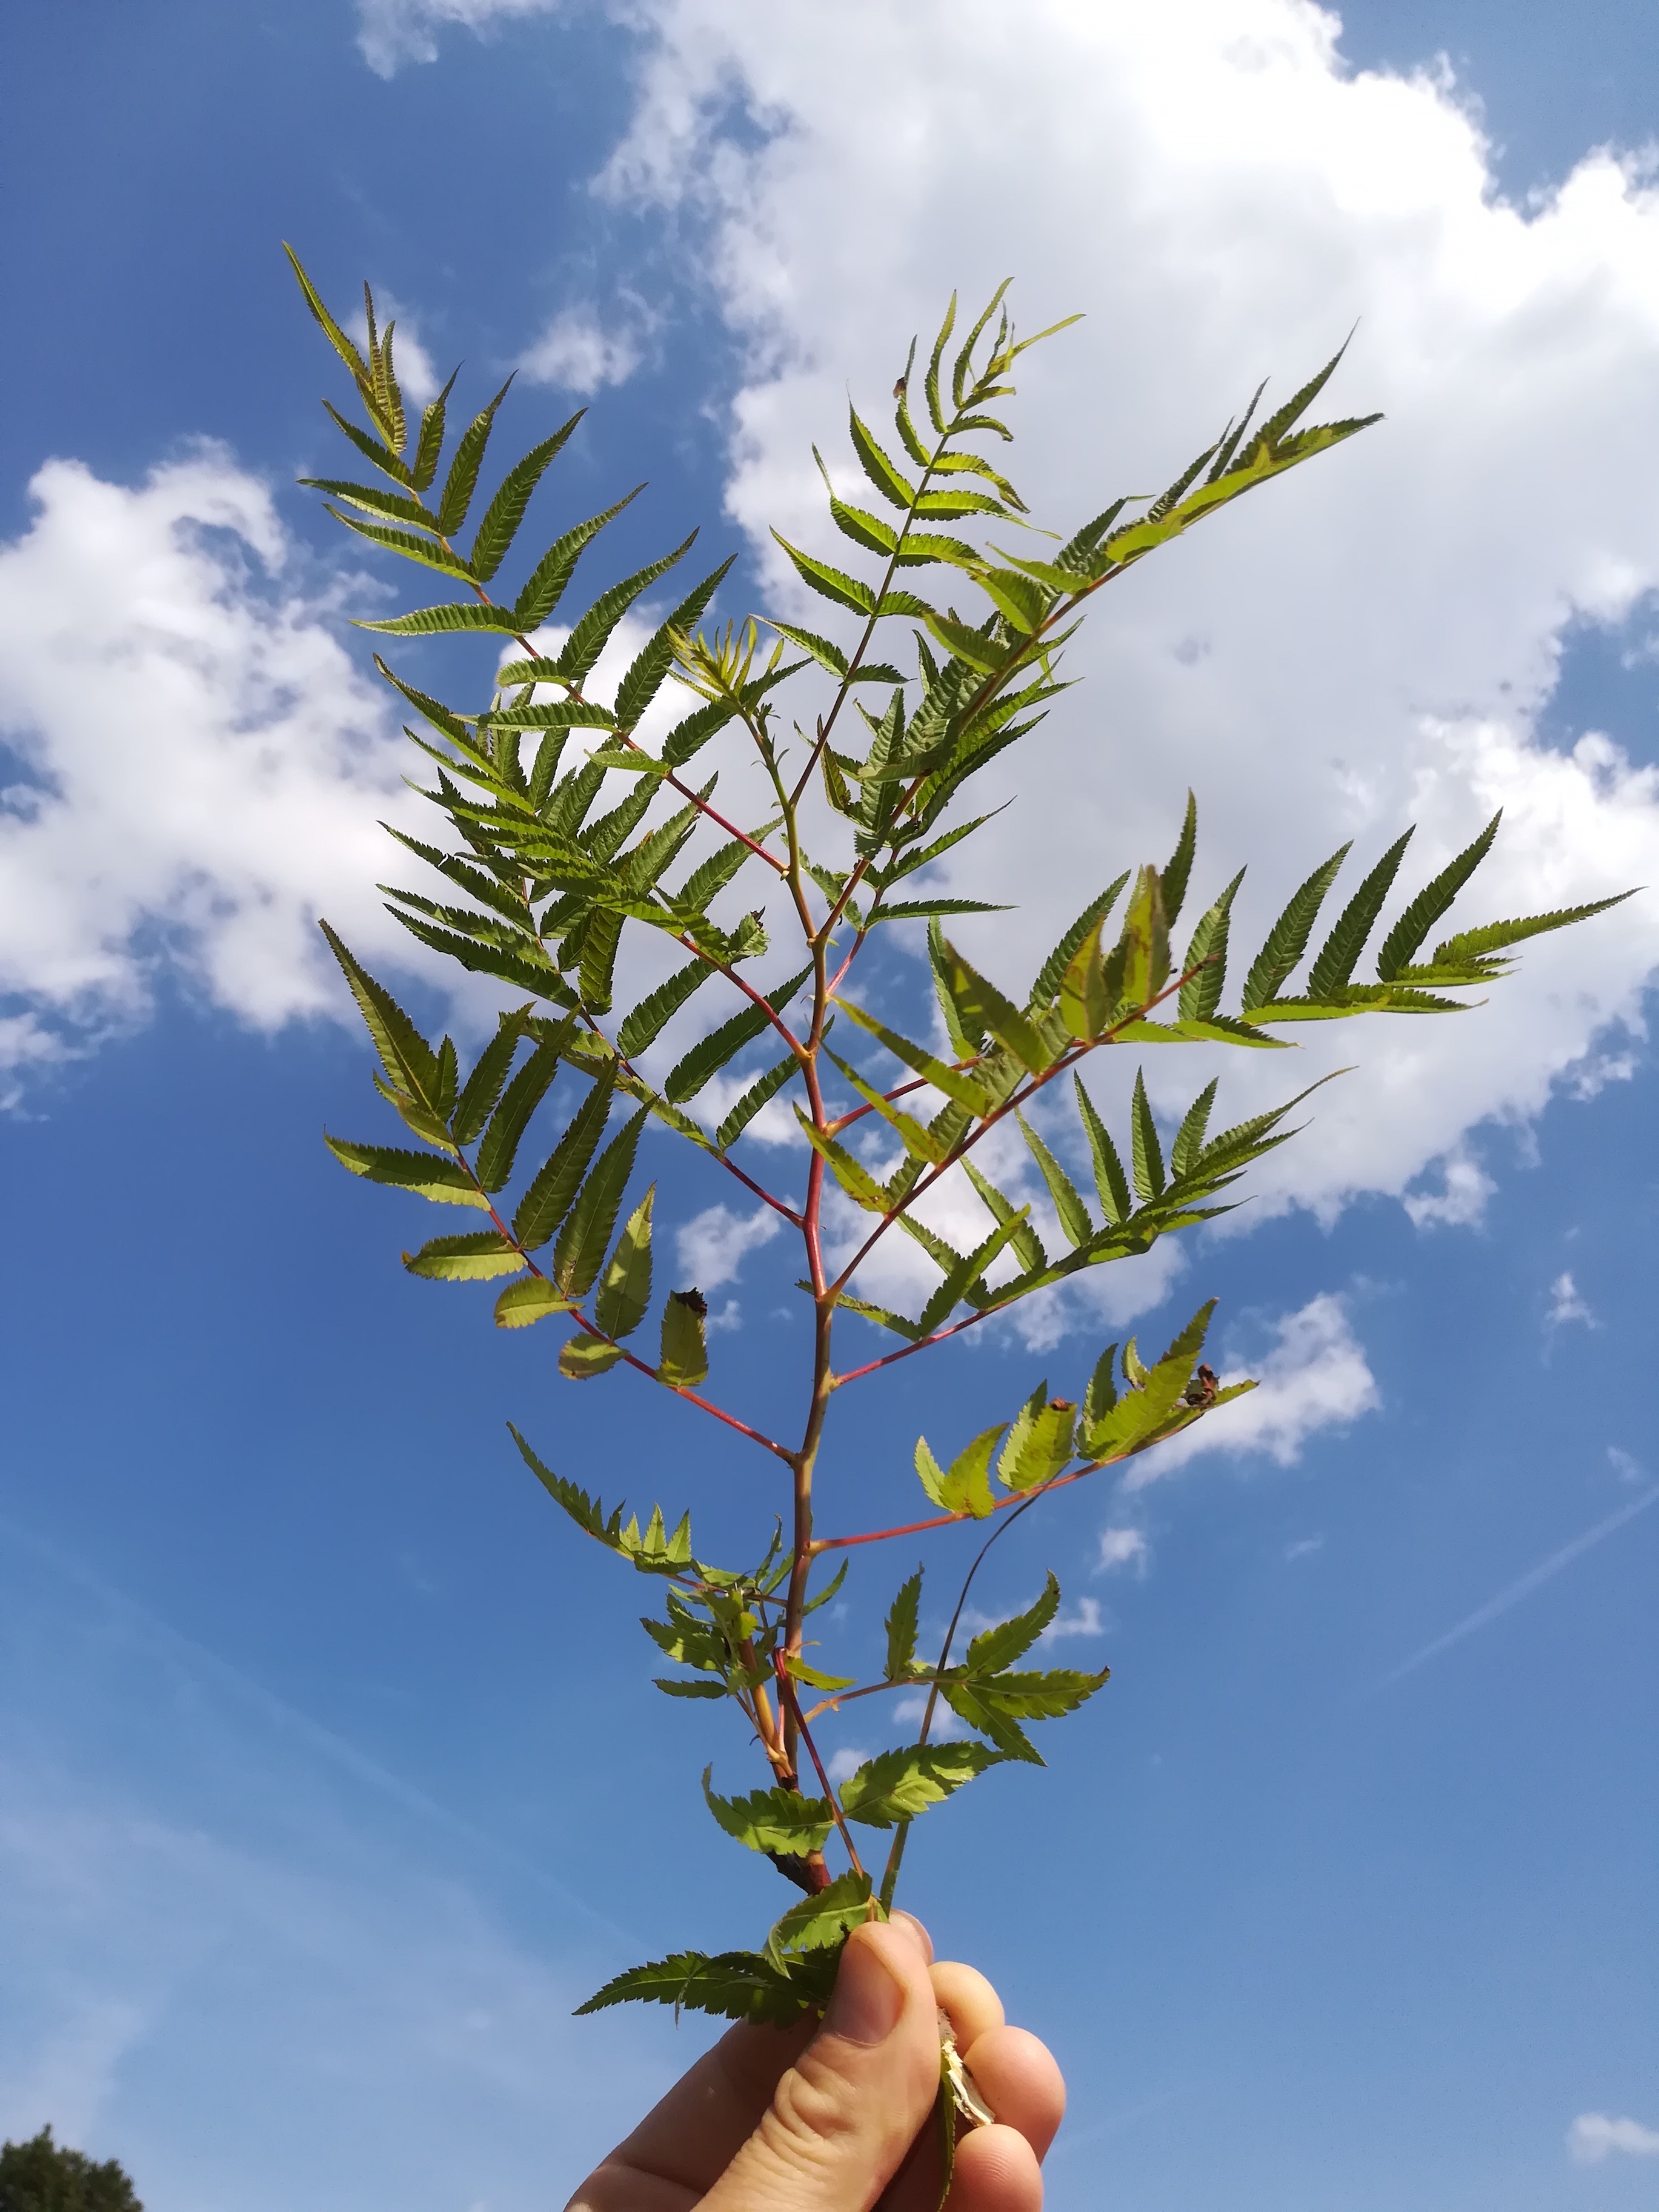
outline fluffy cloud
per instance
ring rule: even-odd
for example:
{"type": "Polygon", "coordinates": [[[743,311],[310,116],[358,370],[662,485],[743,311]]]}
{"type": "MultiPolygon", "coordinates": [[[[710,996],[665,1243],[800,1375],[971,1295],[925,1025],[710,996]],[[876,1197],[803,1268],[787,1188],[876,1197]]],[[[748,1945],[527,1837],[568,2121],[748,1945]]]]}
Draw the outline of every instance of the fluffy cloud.
{"type": "Polygon", "coordinates": [[[532,381],[552,385],[582,396],[627,381],[642,358],[640,337],[631,327],[606,330],[591,307],[568,307],[554,318],[518,361],[520,370],[532,381]]]}
{"type": "Polygon", "coordinates": [[[677,1231],[677,1256],[681,1272],[706,1295],[736,1278],[748,1253],[770,1242],[779,1232],[782,1223],[778,1214],[762,1206],[748,1215],[738,1215],[720,1203],[701,1212],[677,1231]]]}
{"type": "MultiPolygon", "coordinates": [[[[1259,1387],[1131,1463],[1122,1486],[1127,1491],[1140,1490],[1206,1452],[1264,1453],[1282,1466],[1294,1462],[1309,1437],[1326,1428],[1345,1426],[1379,1405],[1378,1393],[1362,1346],[1354,1336],[1341,1298],[1325,1292],[1275,1323],[1276,1341],[1263,1360],[1250,1362],[1259,1387]]],[[[1242,1379],[1241,1370],[1223,1372],[1223,1383],[1242,1379]]]]}
{"type": "MultiPolygon", "coordinates": [[[[730,508],[767,555],[766,525],[828,547],[809,447],[842,417],[847,381],[873,409],[913,329],[929,330],[951,285],[973,301],[1012,268],[1028,327],[1080,306],[1090,319],[1024,364],[1015,476],[1039,517],[1071,524],[1115,491],[1156,489],[1267,370],[1297,376],[1362,321],[1334,407],[1387,410],[1385,425],[1135,574],[1073,649],[1070,674],[1086,678],[994,795],[1020,799],[974,848],[1025,903],[975,937],[996,973],[1028,975],[1085,892],[1124,863],[1167,852],[1187,782],[1205,808],[1197,896],[1251,860],[1234,938],[1249,947],[1307,867],[1352,837],[1351,877],[1413,818],[1412,880],[1422,881],[1502,805],[1506,826],[1468,918],[1574,902],[1659,878],[1659,781],[1594,732],[1557,750],[1539,726],[1573,624],[1624,622],[1659,582],[1659,455],[1650,399],[1659,340],[1659,203],[1645,171],[1598,152],[1536,206],[1510,206],[1494,191],[1478,125],[1442,81],[1346,71],[1335,18],[1299,0],[1188,0],[1170,9],[1042,0],[1013,15],[984,0],[853,1],[833,11],[781,0],[761,40],[732,0],[653,0],[653,44],[637,118],[606,181],[635,200],[702,210],[727,319],[750,343],[750,378],[738,398],[730,508]]],[[[1227,1099],[1242,1114],[1356,1056],[1363,1071],[1320,1095],[1314,1128],[1257,1180],[1268,1204],[1310,1202],[1328,1216],[1358,1190],[1411,1194],[1424,1225],[1473,1218],[1489,1186],[1474,1129],[1529,1116],[1598,1060],[1597,1038],[1638,1032],[1643,988],[1659,953],[1659,900],[1650,891],[1613,919],[1534,947],[1477,1022],[1395,1020],[1229,1065],[1227,1099]]],[[[1161,1065],[1150,1075],[1167,1110],[1196,1085],[1161,1065]]],[[[799,595],[771,553],[774,599],[799,595]]]]}
{"type": "Polygon", "coordinates": [[[1659,2156],[1659,2131],[1627,2117],[1615,2118],[1603,2113],[1587,2113],[1576,2117],[1567,2133],[1567,2145],[1575,2161],[1583,2164],[1601,2163],[1614,2152],[1637,2156],[1659,2156]]]}
{"type": "Polygon", "coordinates": [[[25,535],[0,549],[0,733],[14,763],[0,799],[0,990],[24,1002],[0,1027],[0,1066],[16,1067],[80,1048],[90,1036],[142,1017],[162,963],[182,969],[212,1000],[267,1026],[333,1002],[334,988],[313,923],[319,904],[368,950],[388,946],[395,935],[372,887],[386,859],[377,817],[408,814],[402,746],[382,706],[331,632],[328,597],[283,586],[286,546],[265,488],[216,449],[205,449],[130,488],[101,482],[76,462],[51,461],[32,482],[37,515],[25,535]]]}
{"type": "Polygon", "coordinates": [[[438,58],[438,33],[445,26],[460,26],[481,32],[495,19],[520,17],[551,11],[558,0],[358,0],[358,46],[366,61],[377,75],[390,78],[404,63],[430,63],[438,58]]]}
{"type": "Polygon", "coordinates": [[[1127,1526],[1110,1526],[1101,1532],[1098,1564],[1102,1571],[1133,1566],[1139,1572],[1145,1573],[1148,1559],[1147,1538],[1140,1529],[1127,1526]]]}
{"type": "Polygon", "coordinates": [[[1593,1328],[1597,1325],[1595,1315],[1577,1289],[1572,1273],[1565,1270],[1552,1285],[1550,1306],[1546,1316],[1546,1327],[1553,1328],[1569,1322],[1578,1322],[1593,1328]]]}

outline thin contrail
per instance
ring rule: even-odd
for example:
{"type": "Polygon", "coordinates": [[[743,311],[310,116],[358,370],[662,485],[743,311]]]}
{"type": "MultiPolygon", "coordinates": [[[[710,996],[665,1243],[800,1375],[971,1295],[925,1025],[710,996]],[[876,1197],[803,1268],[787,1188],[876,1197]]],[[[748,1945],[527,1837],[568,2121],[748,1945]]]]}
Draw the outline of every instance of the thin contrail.
{"type": "Polygon", "coordinates": [[[1561,1547],[1448,1632],[1429,1643],[1384,1678],[1383,1687],[1396,1682],[1440,1653],[1500,1616],[1577,1558],[1659,1500],[1658,1484],[1561,1547]]]}

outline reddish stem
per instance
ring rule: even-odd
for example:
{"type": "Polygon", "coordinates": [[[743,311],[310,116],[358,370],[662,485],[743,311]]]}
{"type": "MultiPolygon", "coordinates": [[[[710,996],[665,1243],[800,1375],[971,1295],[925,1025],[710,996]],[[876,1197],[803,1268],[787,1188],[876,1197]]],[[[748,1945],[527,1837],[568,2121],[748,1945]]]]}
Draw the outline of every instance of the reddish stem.
{"type": "MultiPolygon", "coordinates": [[[[812,1547],[813,1555],[834,1548],[845,1548],[927,1531],[989,1516],[975,1516],[965,1509],[913,1523],[850,1536],[816,1540],[812,1547]]],[[[1034,1498],[1066,1486],[1119,1461],[1099,1460],[1044,1483],[1039,1492],[1022,1497],[1017,1493],[993,1501],[991,1514],[1034,1502],[1034,1498]]]]}
{"type": "Polygon", "coordinates": [[[775,1661],[781,1704],[785,1705],[793,1718],[800,1741],[805,1743],[855,1874],[862,1876],[866,1874],[836,1793],[830,1784],[819,1754],[800,1710],[793,1680],[788,1674],[784,1655],[779,1652],[775,1661]]]}

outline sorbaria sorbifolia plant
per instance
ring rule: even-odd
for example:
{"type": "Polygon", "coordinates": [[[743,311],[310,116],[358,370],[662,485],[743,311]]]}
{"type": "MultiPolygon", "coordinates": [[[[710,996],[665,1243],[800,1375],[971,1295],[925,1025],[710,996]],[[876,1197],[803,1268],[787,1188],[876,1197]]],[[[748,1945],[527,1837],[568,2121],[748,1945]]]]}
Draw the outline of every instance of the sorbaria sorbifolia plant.
{"type": "Polygon", "coordinates": [[[328,412],[380,482],[311,481],[349,529],[452,581],[460,597],[362,626],[396,639],[483,634],[503,653],[487,703],[454,708],[377,663],[419,719],[442,837],[395,836],[443,883],[388,895],[414,938],[516,995],[469,1072],[448,1036],[434,1046],[328,929],[382,1064],[374,1081],[417,1146],[327,1139],[350,1172],[484,1217],[404,1256],[411,1273],[443,1283],[499,1279],[497,1327],[563,1320],[562,1375],[657,1386],[777,1465],[782,1520],[750,1565],[715,1566],[697,1550],[690,1519],[608,1510],[513,1431],[522,1457],[580,1531],[661,1585],[663,1618],[644,1625],[676,1672],[657,1685],[671,1697],[727,1700],[765,1767],[747,1795],[704,1793],[714,1821],[804,1893],[754,1952],[680,1954],[618,1975],[585,2008],[643,1999],[781,2022],[823,2000],[848,1926],[890,1910],[911,1822],[1000,1761],[1041,1762],[1026,1728],[1075,1710],[1106,1674],[1023,1664],[1060,1606],[1054,1578],[1030,1609],[959,1643],[960,1597],[939,1652],[919,1653],[920,1572],[892,1597],[878,1680],[825,1670],[807,1621],[839,1589],[852,1548],[973,1519],[1000,1529],[1048,1493],[1158,1443],[1237,1397],[1203,1362],[1207,1304],[1155,1362],[1109,1345],[1075,1401],[1036,1389],[1001,1423],[969,1439],[891,1437],[893,1480],[913,1466],[926,1502],[875,1530],[820,1527],[817,1480],[839,1394],[1055,1285],[1215,1215],[1247,1164],[1287,1139],[1290,1103],[1212,1134],[1215,1080],[1202,1088],[1166,1145],[1138,1074],[1126,1136],[1115,1139],[1081,1079],[1097,1054],[1196,1043],[1273,1048],[1275,1027],[1370,1013],[1440,1014],[1506,972],[1508,947],[1600,911],[1613,900],[1467,930],[1420,950],[1494,841],[1498,820],[1406,903],[1382,938],[1372,981],[1354,980],[1406,854],[1408,830],[1371,866],[1292,990],[1346,845],[1296,889],[1226,1006],[1234,878],[1175,947],[1195,853],[1193,799],[1167,864],[1126,871],[1090,900],[1030,983],[980,974],[945,933],[951,917],[994,908],[929,890],[929,866],[982,825],[958,810],[989,763],[1036,730],[1060,687],[1058,656],[1099,592],[1221,507],[1351,437],[1375,416],[1299,428],[1335,362],[1263,421],[1250,408],[1151,503],[1115,499],[1060,541],[1033,530],[1017,490],[986,455],[1021,353],[1000,291],[952,353],[953,306],[917,377],[913,343],[884,445],[855,410],[849,431],[873,504],[828,503],[864,574],[781,544],[804,585],[836,611],[839,641],[775,618],[699,629],[730,563],[699,580],[650,634],[606,702],[586,687],[623,618],[688,555],[691,539],[568,612],[580,556],[632,496],[562,531],[507,599],[495,586],[538,484],[576,427],[574,416],[514,465],[463,539],[505,386],[445,452],[450,385],[411,422],[370,299],[362,349],[337,324],[295,260],[307,303],[354,380],[367,424],[328,412]],[[652,1119],[720,1167],[798,1235],[812,1330],[796,1430],[769,1437],[709,1395],[704,1299],[690,1286],[653,1299],[653,1187],[632,1188],[641,1133],[652,1119]],[[939,1028],[930,1042],[905,1034],[860,990],[859,963],[877,931],[913,932],[931,967],[939,1028]],[[832,1785],[812,1734],[823,1711],[923,1689],[921,1730],[832,1785]],[[862,1267],[893,1234],[914,1239],[939,1275],[919,1313],[892,1312],[854,1293],[862,1267]],[[770,793],[764,820],[732,819],[693,765],[719,732],[741,733],[770,793]],[[1059,1249],[975,1158],[988,1131],[1014,1126],[1053,1204],[1059,1249]],[[612,1003],[620,944],[630,925],[673,947],[673,971],[625,1011],[612,1003]],[[983,1238],[958,1251],[922,1218],[922,1200],[961,1177],[984,1206],[983,1238]],[[744,1143],[757,1114],[785,1098],[804,1139],[785,1188],[744,1143]],[[1025,1115],[1068,1095],[1093,1171],[1089,1199],[1025,1115]],[[765,1063],[716,1122],[698,1101],[750,1046],[765,1063]],[[523,1137],[550,1095],[563,1131],[527,1176],[515,1173],[523,1137]],[[686,711],[653,745],[641,720],[670,681],[684,687],[686,711]],[[686,1043],[663,1075],[647,1074],[645,1056],[678,1017],[686,1043]],[[941,1698],[969,1733],[932,1741],[941,1698]],[[782,939],[784,975],[750,979],[782,939]],[[872,1325],[894,1347],[869,1357],[872,1325]]]}

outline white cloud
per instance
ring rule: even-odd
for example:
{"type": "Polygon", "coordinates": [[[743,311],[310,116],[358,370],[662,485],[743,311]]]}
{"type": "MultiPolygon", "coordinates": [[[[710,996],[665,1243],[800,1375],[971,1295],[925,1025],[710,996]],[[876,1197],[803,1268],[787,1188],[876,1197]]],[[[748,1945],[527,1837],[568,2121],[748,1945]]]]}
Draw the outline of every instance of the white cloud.
{"type": "Polygon", "coordinates": [[[1097,1638],[1106,1633],[1099,1601],[1085,1595],[1079,1601],[1074,1613],[1060,1613],[1038,1640],[1039,1644],[1048,1644],[1064,1640],[1097,1638]]]}
{"type": "Polygon", "coordinates": [[[639,334],[627,326],[606,331],[592,307],[576,307],[563,310],[551,320],[519,359],[519,369],[532,381],[556,386],[584,397],[605,386],[621,385],[631,376],[643,356],[639,334]]]}
{"type": "Polygon", "coordinates": [[[1131,1565],[1142,1574],[1146,1571],[1149,1553],[1147,1540],[1142,1530],[1127,1526],[1110,1526],[1101,1531],[1098,1565],[1103,1571],[1131,1565]]]}
{"type": "Polygon", "coordinates": [[[1418,1228],[1468,1225],[1479,1220],[1498,1186],[1460,1144],[1433,1164],[1441,1182],[1440,1190],[1404,1195],[1405,1211],[1418,1228]]]}
{"type": "Polygon", "coordinates": [[[371,70],[389,79],[404,63],[430,63],[438,58],[438,33],[446,26],[460,26],[480,33],[495,19],[522,17],[552,11],[559,0],[358,0],[358,46],[371,70]]]}
{"type": "Polygon", "coordinates": [[[1613,2151],[1634,2156],[1659,2156],[1659,2131],[1631,2118],[1592,2112],[1577,2116],[1567,2132],[1567,2146],[1573,2159],[1583,2165],[1603,2162],[1613,2151]]]}
{"type": "Polygon", "coordinates": [[[1629,1452],[1618,1446],[1607,1446],[1607,1455],[1609,1462],[1622,1481],[1635,1483],[1645,1480],[1646,1470],[1643,1463],[1629,1452]]]}
{"type": "Polygon", "coordinates": [[[264,1027],[336,1004],[333,969],[314,927],[319,908],[369,953],[399,938],[373,887],[387,853],[376,818],[412,814],[400,782],[404,751],[380,701],[327,627],[331,599],[281,585],[287,548],[265,488],[216,448],[205,448],[129,488],[101,482],[77,462],[50,461],[32,481],[37,514],[26,534],[0,548],[0,732],[21,769],[0,801],[0,990],[24,1002],[0,1027],[0,1054],[11,1067],[56,1058],[146,1013],[156,971],[170,963],[214,1001],[264,1027]]]}
{"type": "Polygon", "coordinates": [[[1322,1534],[1295,1540],[1286,1548],[1285,1558],[1288,1562],[1316,1554],[1323,1547],[1325,1540],[1322,1534]]]}
{"type": "Polygon", "coordinates": [[[875,1754],[865,1748],[845,1747],[835,1752],[826,1763],[826,1771],[831,1782],[838,1785],[845,1781],[875,1754]]]}
{"type": "Polygon", "coordinates": [[[1551,1303],[1546,1316],[1546,1326],[1553,1328],[1569,1322],[1578,1322],[1593,1328],[1598,1326],[1595,1315],[1577,1290],[1572,1273],[1565,1270],[1551,1285],[1551,1303]]]}
{"type": "Polygon", "coordinates": [[[723,1204],[716,1204],[696,1216],[677,1231],[676,1245],[679,1269],[704,1295],[735,1279],[749,1253],[771,1242],[783,1226],[780,1216],[763,1206],[749,1215],[738,1215],[723,1204]]]}
{"type": "MultiPolygon", "coordinates": [[[[652,0],[656,40],[634,127],[607,173],[611,190],[708,216],[715,284],[751,362],[738,404],[730,508],[764,550],[766,526],[829,546],[809,447],[841,418],[847,381],[874,407],[913,329],[928,331],[950,287],[975,300],[1012,268],[1027,326],[1079,306],[1091,319],[1024,365],[1014,477],[1040,516],[1064,523],[1120,489],[1155,489],[1267,368],[1294,378],[1363,319],[1333,407],[1385,409],[1387,424],[1136,574],[1072,650],[1071,674],[1091,679],[991,795],[1024,794],[963,859],[957,889],[989,860],[1027,901],[1026,914],[963,931],[999,975],[1026,975],[1103,872],[1167,850],[1188,780],[1206,811],[1196,897],[1251,859],[1234,939],[1247,952],[1307,866],[1351,836],[1350,878],[1414,817],[1413,888],[1503,805],[1505,829],[1468,919],[1583,900],[1659,878],[1659,779],[1595,732],[1557,752],[1537,732],[1572,627],[1622,622],[1659,584],[1659,446],[1649,398],[1659,348],[1659,195],[1647,173],[1600,151],[1537,206],[1509,206],[1494,189],[1477,122],[1447,81],[1346,71],[1335,17],[1295,0],[1196,0],[1164,10],[1103,0],[1038,0],[1013,15],[986,0],[851,1],[833,11],[781,0],[761,40],[734,0],[652,0]]],[[[1534,1117],[1558,1084],[1583,1089],[1617,1070],[1659,951],[1659,898],[1650,890],[1613,918],[1527,948],[1523,972],[1469,1021],[1397,1020],[1305,1038],[1296,1061],[1231,1057],[1223,1109],[1243,1114],[1352,1057],[1363,1070],[1318,1097],[1310,1133],[1263,1166],[1257,1206],[1310,1202],[1328,1216],[1357,1191],[1407,1194],[1423,1226],[1474,1218],[1490,1183],[1465,1141],[1481,1121],[1534,1117]]],[[[1150,1078],[1166,1111],[1203,1080],[1164,1057],[1150,1078]]],[[[796,589],[771,553],[774,603],[796,589]]]]}
{"type": "MultiPolygon", "coordinates": [[[[1294,1462],[1309,1437],[1328,1428],[1345,1426],[1379,1405],[1379,1396],[1362,1346],[1352,1333],[1344,1303],[1334,1294],[1322,1293],[1276,1323],[1277,1342],[1263,1360],[1254,1364],[1259,1387],[1132,1462],[1122,1486],[1131,1492],[1164,1477],[1203,1452],[1263,1452],[1282,1466],[1294,1462]]],[[[1229,1370],[1220,1376],[1224,1384],[1243,1377],[1229,1370]]]]}

